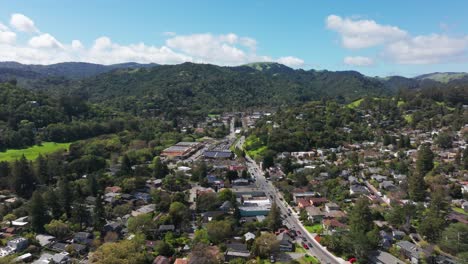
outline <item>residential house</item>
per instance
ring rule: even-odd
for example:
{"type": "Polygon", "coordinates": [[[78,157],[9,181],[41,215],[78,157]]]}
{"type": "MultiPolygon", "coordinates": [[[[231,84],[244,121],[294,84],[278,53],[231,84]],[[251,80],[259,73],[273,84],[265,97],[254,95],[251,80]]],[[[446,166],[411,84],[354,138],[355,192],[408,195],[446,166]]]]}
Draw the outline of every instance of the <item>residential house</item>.
{"type": "Polygon", "coordinates": [[[344,224],[335,219],[324,219],[322,222],[323,227],[326,232],[331,233],[338,231],[340,229],[345,229],[347,226],[344,224]]]}
{"type": "Polygon", "coordinates": [[[16,252],[19,252],[27,248],[29,244],[27,239],[22,237],[17,237],[7,242],[7,246],[11,248],[16,252]]]}
{"type": "Polygon", "coordinates": [[[177,258],[174,263],[175,264],[188,264],[188,260],[185,258],[177,258]]]}
{"type": "Polygon", "coordinates": [[[369,191],[366,186],[360,185],[358,185],[354,184],[356,185],[351,185],[350,188],[349,193],[350,191],[350,195],[354,195],[367,194],[369,193],[369,191]]]}
{"type": "Polygon", "coordinates": [[[255,234],[251,233],[252,232],[248,232],[244,234],[244,237],[246,242],[252,240],[254,240],[256,238],[255,234]]]}
{"type": "Polygon", "coordinates": [[[67,264],[71,263],[71,259],[68,252],[63,251],[65,252],[62,252],[54,254],[47,253],[43,253],[38,260],[35,261],[31,264],[67,264]]]}
{"type": "Polygon", "coordinates": [[[312,206],[308,206],[310,207],[306,207],[305,209],[308,215],[308,217],[312,222],[319,223],[321,222],[325,215],[325,213],[318,207],[312,206]]]}
{"type": "Polygon", "coordinates": [[[152,263],[155,264],[170,264],[171,262],[169,258],[165,257],[160,255],[161,256],[158,256],[154,259],[152,263]]]}
{"type": "Polygon", "coordinates": [[[380,264],[404,264],[406,263],[402,261],[395,257],[389,253],[379,250],[376,251],[371,253],[369,258],[371,262],[371,263],[380,264]]]}
{"type": "Polygon", "coordinates": [[[325,210],[328,212],[339,210],[340,208],[337,204],[333,202],[328,202],[330,203],[326,203],[325,206],[325,210]]]}
{"type": "Polygon", "coordinates": [[[53,236],[42,234],[36,235],[36,239],[39,243],[41,247],[44,247],[49,245],[54,242],[56,238],[53,236]]]}
{"type": "Polygon", "coordinates": [[[103,230],[104,234],[109,232],[113,232],[118,234],[119,235],[120,235],[123,229],[122,224],[118,222],[114,222],[108,222],[103,228],[103,230]]]}
{"type": "Polygon", "coordinates": [[[319,206],[328,202],[328,199],[324,197],[313,197],[309,199],[309,200],[311,204],[311,205],[315,206],[319,206]]]}
{"type": "Polygon", "coordinates": [[[225,261],[229,261],[233,259],[239,258],[246,259],[250,258],[250,253],[248,249],[247,250],[247,245],[242,243],[229,243],[225,245],[227,249],[224,255],[225,257],[225,261]]]}
{"type": "Polygon", "coordinates": [[[93,236],[91,233],[87,232],[78,232],[74,234],[73,241],[75,243],[87,245],[89,245],[91,244],[93,240],[93,236]]]}
{"type": "Polygon", "coordinates": [[[396,245],[406,257],[410,260],[412,264],[418,264],[424,251],[416,245],[408,241],[403,240],[396,243],[396,245]]]}
{"type": "Polygon", "coordinates": [[[397,188],[392,181],[384,181],[379,184],[379,188],[385,190],[389,191],[396,190],[397,188]]]}
{"type": "Polygon", "coordinates": [[[300,208],[305,208],[310,206],[311,204],[309,200],[305,198],[301,198],[297,199],[297,204],[299,207],[300,208]]]}
{"type": "Polygon", "coordinates": [[[283,232],[278,235],[277,236],[277,240],[279,241],[279,245],[280,251],[285,252],[292,252],[294,249],[294,245],[293,240],[290,235],[286,232],[283,232]]]}
{"type": "Polygon", "coordinates": [[[406,234],[405,233],[405,232],[398,230],[393,230],[392,233],[393,238],[397,240],[400,240],[404,238],[406,234]]]}

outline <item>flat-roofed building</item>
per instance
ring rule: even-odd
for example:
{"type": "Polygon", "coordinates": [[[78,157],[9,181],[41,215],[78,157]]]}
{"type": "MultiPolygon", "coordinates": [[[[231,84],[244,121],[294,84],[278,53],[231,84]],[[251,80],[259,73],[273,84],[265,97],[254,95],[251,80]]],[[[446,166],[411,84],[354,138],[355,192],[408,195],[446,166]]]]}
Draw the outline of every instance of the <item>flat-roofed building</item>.
{"type": "Polygon", "coordinates": [[[183,158],[188,156],[193,153],[197,150],[202,146],[202,144],[198,142],[180,142],[162,151],[161,156],[167,157],[170,158],[183,158]]]}

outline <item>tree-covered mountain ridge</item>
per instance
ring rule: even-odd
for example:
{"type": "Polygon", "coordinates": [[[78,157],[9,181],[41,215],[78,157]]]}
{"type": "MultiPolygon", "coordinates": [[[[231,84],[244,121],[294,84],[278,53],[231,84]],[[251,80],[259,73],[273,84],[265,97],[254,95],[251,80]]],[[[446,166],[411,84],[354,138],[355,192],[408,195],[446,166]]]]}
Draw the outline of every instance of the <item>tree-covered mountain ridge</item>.
{"type": "Polygon", "coordinates": [[[380,96],[393,95],[400,89],[410,89],[453,88],[465,91],[468,86],[468,81],[463,78],[452,78],[444,83],[428,78],[409,78],[398,76],[383,78],[366,76],[356,71],[338,71],[293,69],[282,64],[269,62],[253,63],[240,66],[220,66],[208,64],[185,63],[174,65],[159,65],[128,63],[109,66],[85,63],[65,63],[50,65],[26,65],[11,63],[0,63],[0,77],[2,72],[8,72],[8,79],[17,79],[20,86],[32,89],[46,90],[52,93],[74,94],[93,102],[106,102],[123,110],[136,112],[145,111],[173,111],[197,113],[216,112],[231,110],[240,110],[251,107],[277,107],[283,105],[299,104],[307,101],[325,98],[336,98],[344,102],[349,102],[367,96],[380,96]],[[37,67],[49,73],[46,77],[37,67]],[[20,80],[28,79],[26,84],[20,80]],[[20,68],[21,74],[15,73],[20,68]],[[66,75],[73,71],[73,75],[66,75]]]}

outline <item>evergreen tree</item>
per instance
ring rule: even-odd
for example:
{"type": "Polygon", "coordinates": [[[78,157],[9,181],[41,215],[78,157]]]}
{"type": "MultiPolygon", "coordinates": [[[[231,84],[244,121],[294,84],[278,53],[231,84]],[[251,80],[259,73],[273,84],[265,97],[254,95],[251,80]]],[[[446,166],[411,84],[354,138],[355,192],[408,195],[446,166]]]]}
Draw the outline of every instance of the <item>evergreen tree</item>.
{"type": "Polygon", "coordinates": [[[31,199],[30,204],[31,227],[35,232],[40,232],[44,231],[44,225],[48,223],[44,201],[42,195],[37,191],[35,191],[31,199]]]}
{"type": "Polygon", "coordinates": [[[120,169],[122,173],[129,174],[132,172],[131,163],[131,162],[127,154],[124,154],[122,158],[121,167],[120,169]]]}
{"type": "Polygon", "coordinates": [[[265,170],[273,166],[274,166],[274,160],[273,153],[269,152],[267,152],[264,157],[263,160],[262,165],[262,169],[265,170]]]}
{"type": "Polygon", "coordinates": [[[418,151],[417,155],[416,168],[416,172],[423,176],[424,177],[427,173],[433,169],[434,165],[434,155],[429,145],[425,144],[423,144],[418,151]]]}
{"type": "Polygon", "coordinates": [[[433,242],[437,241],[439,239],[445,225],[445,218],[447,214],[448,204],[446,198],[446,192],[444,187],[440,186],[435,188],[431,193],[431,201],[428,208],[425,213],[418,227],[418,231],[430,241],[433,242]]]}
{"type": "Polygon", "coordinates": [[[50,176],[49,178],[47,160],[48,159],[44,158],[40,153],[39,155],[35,162],[35,169],[36,177],[41,184],[43,184],[48,185],[51,181],[50,176]]]}
{"type": "Polygon", "coordinates": [[[34,176],[30,164],[27,160],[23,154],[21,159],[15,161],[13,166],[12,173],[12,187],[18,195],[25,198],[29,198],[34,190],[34,176]]]}
{"type": "Polygon", "coordinates": [[[90,216],[85,204],[83,200],[81,200],[74,204],[73,207],[72,216],[73,222],[79,224],[80,230],[82,229],[84,224],[88,223],[88,220],[90,216]]]}
{"type": "Polygon", "coordinates": [[[93,223],[95,230],[97,230],[101,231],[105,224],[105,211],[103,203],[102,197],[99,193],[96,198],[94,210],[93,208],[93,223]]]}
{"type": "Polygon", "coordinates": [[[100,187],[96,178],[96,176],[95,174],[91,174],[90,176],[89,174],[88,181],[89,189],[90,189],[92,196],[97,196],[98,193],[100,189],[100,187]]]}
{"type": "Polygon", "coordinates": [[[59,199],[59,198],[54,190],[50,190],[45,193],[44,194],[44,199],[45,203],[49,210],[53,219],[59,219],[63,212],[59,199]]]}
{"type": "Polygon", "coordinates": [[[369,252],[378,246],[378,231],[376,232],[374,228],[372,216],[369,206],[370,205],[368,199],[364,198],[359,198],[354,207],[351,211],[349,218],[349,224],[350,230],[348,234],[350,241],[353,241],[352,245],[354,252],[358,258],[365,259],[368,255],[369,252]]]}
{"type": "Polygon", "coordinates": [[[424,201],[425,197],[426,189],[426,185],[423,174],[418,172],[414,172],[408,176],[408,189],[409,195],[412,200],[417,202],[421,202],[424,201]]]}
{"type": "Polygon", "coordinates": [[[276,203],[276,201],[273,202],[273,203],[266,219],[267,221],[267,225],[270,230],[275,231],[281,227],[282,225],[281,217],[281,213],[279,208],[276,203]]]}
{"type": "Polygon", "coordinates": [[[71,207],[73,199],[73,193],[69,182],[66,178],[59,181],[58,185],[59,201],[62,207],[62,209],[66,214],[68,218],[71,217],[71,207]]]}
{"type": "Polygon", "coordinates": [[[166,176],[168,172],[167,166],[162,162],[159,156],[158,156],[154,158],[153,163],[153,177],[160,179],[164,178],[166,176]]]}

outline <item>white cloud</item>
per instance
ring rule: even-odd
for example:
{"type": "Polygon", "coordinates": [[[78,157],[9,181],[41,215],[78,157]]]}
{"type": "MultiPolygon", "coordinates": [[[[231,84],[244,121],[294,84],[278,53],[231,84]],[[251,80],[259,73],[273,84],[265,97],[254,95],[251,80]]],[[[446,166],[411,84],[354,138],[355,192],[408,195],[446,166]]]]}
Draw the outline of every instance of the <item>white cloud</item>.
{"type": "Polygon", "coordinates": [[[77,40],[73,40],[71,45],[73,49],[77,50],[82,49],[84,48],[83,43],[82,45],[81,41],[77,40]]]}
{"type": "Polygon", "coordinates": [[[344,58],[344,63],[348,65],[357,66],[368,66],[373,65],[374,62],[372,58],[359,56],[350,57],[352,56],[348,56],[344,58]]]}
{"type": "Polygon", "coordinates": [[[431,64],[447,62],[462,59],[467,59],[462,57],[468,52],[468,36],[461,38],[452,38],[444,35],[434,34],[426,35],[418,36],[395,42],[388,45],[385,50],[385,55],[400,64],[431,64]]]}
{"type": "Polygon", "coordinates": [[[257,41],[255,39],[248,37],[241,37],[235,34],[231,33],[224,35],[215,35],[208,33],[203,34],[181,35],[166,39],[166,45],[170,48],[184,53],[192,57],[194,62],[209,63],[224,65],[238,65],[252,62],[271,61],[275,61],[294,67],[302,66],[305,62],[301,59],[289,56],[280,58],[276,60],[270,57],[256,54],[257,41]]]}
{"type": "MultiPolygon", "coordinates": [[[[457,37],[453,37],[443,34],[433,34],[414,36],[395,26],[387,25],[382,25],[372,20],[364,20],[357,18],[344,18],[334,15],[329,15],[326,20],[327,28],[340,33],[342,44],[345,48],[354,49],[367,48],[379,45],[382,45],[383,49],[382,56],[388,60],[401,64],[432,64],[452,62],[464,62],[468,61],[468,36],[457,37]]],[[[345,57],[344,63],[357,66],[372,65],[374,60],[358,56],[356,57],[345,57]]],[[[445,30],[448,26],[446,24],[441,24],[441,28],[445,30]]]]}
{"type": "Polygon", "coordinates": [[[160,47],[144,45],[144,43],[132,44],[126,46],[114,43],[107,37],[102,37],[97,39],[91,49],[85,51],[79,54],[78,59],[83,61],[106,64],[110,64],[126,62],[132,61],[130,62],[148,63],[153,62],[163,64],[171,64],[180,63],[188,61],[192,61],[192,57],[175,52],[169,48],[164,46],[160,47]]]}
{"type": "Polygon", "coordinates": [[[13,44],[16,40],[16,33],[12,32],[8,27],[1,23],[0,24],[0,43],[2,43],[13,44]]]}
{"type": "Polygon", "coordinates": [[[338,32],[341,36],[342,45],[346,48],[353,49],[357,49],[366,48],[390,42],[401,39],[407,36],[407,32],[397,27],[388,25],[381,25],[372,20],[362,20],[345,18],[335,15],[331,15],[327,17],[326,22],[327,28],[338,32]]]}
{"type": "Polygon", "coordinates": [[[237,45],[239,39],[237,35],[231,33],[226,35],[214,35],[206,33],[207,34],[197,34],[176,36],[166,40],[166,45],[170,48],[181,51],[197,58],[196,61],[207,63],[216,63],[224,65],[240,64],[244,62],[249,61],[246,52],[242,49],[242,45],[237,45]]]}
{"type": "Polygon", "coordinates": [[[283,64],[290,67],[299,67],[304,65],[304,61],[301,59],[295,57],[289,56],[285,57],[282,57],[276,60],[276,62],[283,64]]]}
{"type": "Polygon", "coordinates": [[[63,45],[58,41],[51,35],[47,33],[45,33],[31,38],[28,43],[31,47],[36,48],[63,48],[63,45]]]}
{"type": "Polygon", "coordinates": [[[256,54],[257,46],[257,41],[252,38],[231,33],[216,35],[207,33],[203,34],[178,35],[174,32],[165,32],[164,34],[167,38],[164,45],[160,46],[150,45],[143,43],[135,43],[124,45],[114,42],[108,36],[103,36],[96,39],[93,44],[87,47],[77,38],[68,43],[60,41],[48,33],[41,33],[36,27],[31,19],[21,14],[12,14],[10,22],[11,26],[20,34],[37,33],[25,43],[16,43],[16,37],[17,33],[10,31],[7,26],[0,24],[0,60],[8,60],[31,64],[48,64],[69,61],[78,61],[108,64],[127,62],[174,64],[185,62],[208,63],[233,66],[252,62],[271,61],[276,61],[292,67],[297,67],[304,64],[304,60],[290,56],[275,58],[265,55],[256,54]]]}
{"type": "Polygon", "coordinates": [[[24,15],[22,14],[16,13],[11,15],[10,23],[12,27],[19,31],[24,32],[35,33],[39,33],[39,31],[36,27],[34,23],[31,19],[24,15]]]}

